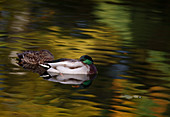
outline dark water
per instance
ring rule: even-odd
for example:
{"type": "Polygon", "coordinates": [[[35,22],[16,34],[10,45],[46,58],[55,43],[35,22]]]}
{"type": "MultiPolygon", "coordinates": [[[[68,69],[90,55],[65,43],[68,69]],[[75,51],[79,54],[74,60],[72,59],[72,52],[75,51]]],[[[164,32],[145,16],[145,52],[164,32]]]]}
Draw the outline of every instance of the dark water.
{"type": "Polygon", "coordinates": [[[136,1],[132,0],[84,0],[80,1],[76,0],[12,0],[1,0],[0,3],[0,116],[5,117],[59,117],[63,116],[76,117],[162,117],[170,117],[170,70],[170,11],[170,2],[167,0],[153,0],[149,1],[145,0],[136,1]],[[53,53],[56,59],[61,58],[72,58],[77,59],[82,55],[87,54],[93,57],[99,73],[97,77],[91,83],[90,87],[80,87],[68,84],[63,84],[56,82],[46,80],[42,78],[37,74],[17,66],[14,59],[16,53],[26,50],[40,50],[46,49],[53,53]]]}

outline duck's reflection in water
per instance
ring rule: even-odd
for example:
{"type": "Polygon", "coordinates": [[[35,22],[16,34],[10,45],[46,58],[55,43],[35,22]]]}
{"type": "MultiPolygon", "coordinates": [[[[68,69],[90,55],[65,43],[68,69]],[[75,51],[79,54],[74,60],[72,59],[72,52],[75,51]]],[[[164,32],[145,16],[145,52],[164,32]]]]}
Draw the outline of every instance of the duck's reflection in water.
{"type": "Polygon", "coordinates": [[[97,76],[97,74],[90,75],[84,74],[64,74],[52,76],[47,74],[48,73],[46,72],[45,72],[46,74],[41,75],[41,77],[42,77],[47,80],[49,81],[56,82],[63,84],[70,84],[73,86],[71,87],[80,88],[78,87],[84,88],[89,87],[92,83],[92,82],[97,76]]]}
{"type": "Polygon", "coordinates": [[[23,63],[18,65],[22,66],[25,69],[31,71],[35,73],[37,73],[41,76],[40,77],[44,78],[44,79],[49,81],[56,82],[63,84],[69,84],[73,86],[71,87],[78,88],[84,88],[89,87],[92,83],[92,82],[97,76],[97,74],[91,74],[93,75],[85,74],[66,74],[52,75],[47,72],[46,69],[45,69],[42,67],[38,65],[34,64],[23,63]]]}

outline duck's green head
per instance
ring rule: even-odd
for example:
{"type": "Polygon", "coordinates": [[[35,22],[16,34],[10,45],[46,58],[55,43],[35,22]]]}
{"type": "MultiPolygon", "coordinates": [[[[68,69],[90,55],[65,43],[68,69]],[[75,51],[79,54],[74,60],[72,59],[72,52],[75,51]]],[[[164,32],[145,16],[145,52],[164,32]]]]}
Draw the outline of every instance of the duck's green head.
{"type": "Polygon", "coordinates": [[[80,61],[81,61],[86,64],[91,65],[89,64],[93,64],[93,60],[90,56],[86,55],[84,55],[80,57],[80,61]]]}

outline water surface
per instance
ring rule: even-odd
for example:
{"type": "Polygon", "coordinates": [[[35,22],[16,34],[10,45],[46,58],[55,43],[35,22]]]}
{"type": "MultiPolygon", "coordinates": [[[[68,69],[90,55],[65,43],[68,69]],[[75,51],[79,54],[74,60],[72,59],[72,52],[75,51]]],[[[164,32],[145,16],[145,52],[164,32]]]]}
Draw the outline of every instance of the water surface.
{"type": "Polygon", "coordinates": [[[84,1],[70,0],[14,0],[10,1],[4,0],[0,2],[0,115],[4,117],[16,116],[17,117],[59,117],[63,116],[78,117],[157,117],[169,117],[170,99],[170,74],[169,70],[170,66],[170,48],[170,32],[170,22],[169,9],[170,2],[167,0],[146,1],[120,0],[88,0],[84,1]],[[70,84],[65,84],[43,79],[37,74],[16,65],[15,58],[16,54],[25,50],[39,50],[47,49],[54,55],[56,59],[61,58],[72,58],[77,59],[82,55],[87,54],[93,57],[99,73],[88,87],[77,86],[70,84]]]}

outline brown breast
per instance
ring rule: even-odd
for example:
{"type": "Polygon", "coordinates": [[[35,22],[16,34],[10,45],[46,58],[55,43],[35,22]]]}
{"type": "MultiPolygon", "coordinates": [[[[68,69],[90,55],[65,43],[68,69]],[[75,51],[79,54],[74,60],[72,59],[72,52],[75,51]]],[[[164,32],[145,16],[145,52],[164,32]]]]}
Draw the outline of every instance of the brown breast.
{"type": "Polygon", "coordinates": [[[90,67],[89,75],[90,74],[97,74],[97,69],[94,64],[89,65],[90,67]]]}

